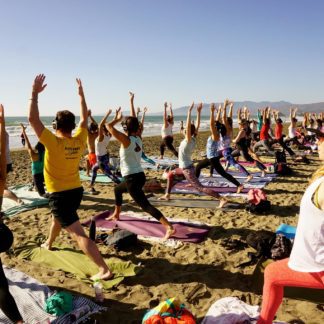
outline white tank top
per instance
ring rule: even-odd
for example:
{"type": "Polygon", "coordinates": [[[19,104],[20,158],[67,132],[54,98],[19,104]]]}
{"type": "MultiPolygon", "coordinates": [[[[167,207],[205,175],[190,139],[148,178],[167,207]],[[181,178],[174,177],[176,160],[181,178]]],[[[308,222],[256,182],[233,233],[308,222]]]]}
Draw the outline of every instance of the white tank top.
{"type": "Polygon", "coordinates": [[[291,269],[302,272],[319,272],[324,271],[324,212],[315,206],[312,199],[314,193],[319,186],[324,180],[324,175],[322,177],[314,181],[306,190],[302,198],[300,208],[300,213],[293,247],[288,264],[291,269]]]}
{"type": "Polygon", "coordinates": [[[130,141],[130,145],[126,148],[124,148],[121,144],[120,149],[120,167],[122,176],[125,176],[137,173],[143,172],[143,168],[141,166],[142,146],[142,142],[140,138],[140,137],[131,136],[129,137],[130,141]]]}
{"type": "Polygon", "coordinates": [[[162,126],[161,133],[162,138],[164,138],[168,136],[173,136],[172,127],[173,129],[173,124],[168,123],[168,126],[166,127],[163,126],[165,125],[162,126]]]}
{"type": "Polygon", "coordinates": [[[290,125],[288,128],[288,136],[289,138],[293,138],[296,137],[296,128],[295,128],[290,125]]]}
{"type": "Polygon", "coordinates": [[[97,156],[103,156],[107,154],[107,147],[111,138],[111,136],[108,136],[104,134],[104,137],[102,141],[100,143],[99,141],[99,137],[96,138],[95,143],[95,152],[97,156]]]}

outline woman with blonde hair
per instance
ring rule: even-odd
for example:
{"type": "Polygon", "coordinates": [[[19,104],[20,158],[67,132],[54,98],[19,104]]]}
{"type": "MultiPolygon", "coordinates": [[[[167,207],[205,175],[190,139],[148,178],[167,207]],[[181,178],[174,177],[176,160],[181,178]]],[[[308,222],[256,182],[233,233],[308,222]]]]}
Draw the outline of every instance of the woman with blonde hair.
{"type": "Polygon", "coordinates": [[[293,248],[290,257],[270,264],[265,268],[264,278],[263,297],[261,313],[257,324],[270,324],[272,321],[282,301],[285,286],[301,287],[317,289],[324,289],[324,162],[324,132],[311,128],[307,128],[308,131],[315,133],[318,139],[318,146],[319,158],[322,163],[321,167],[316,171],[311,179],[310,184],[306,190],[301,200],[299,218],[293,248]]]}

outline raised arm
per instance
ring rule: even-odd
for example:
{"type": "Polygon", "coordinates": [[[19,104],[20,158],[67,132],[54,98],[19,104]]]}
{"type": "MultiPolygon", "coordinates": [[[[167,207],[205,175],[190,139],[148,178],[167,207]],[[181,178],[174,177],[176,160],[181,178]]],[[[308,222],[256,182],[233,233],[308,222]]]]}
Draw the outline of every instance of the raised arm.
{"type": "Polygon", "coordinates": [[[107,125],[109,131],[121,144],[123,146],[126,148],[130,145],[130,141],[129,137],[125,134],[119,131],[115,128],[115,125],[119,123],[122,119],[123,117],[121,111],[121,107],[119,107],[116,111],[114,119],[110,122],[107,125]]]}
{"type": "Polygon", "coordinates": [[[165,102],[164,105],[164,128],[167,128],[168,124],[167,119],[167,102],[165,102]]]}
{"type": "Polygon", "coordinates": [[[91,121],[92,123],[97,125],[97,123],[95,119],[93,118],[91,110],[89,108],[88,113],[88,117],[91,121]]]}
{"type": "Polygon", "coordinates": [[[219,139],[219,134],[216,129],[215,124],[215,120],[214,116],[215,112],[215,106],[213,102],[210,106],[210,129],[213,142],[214,141],[218,141],[219,139]]]}
{"type": "Polygon", "coordinates": [[[175,117],[173,115],[172,104],[170,101],[169,105],[170,111],[170,116],[173,121],[173,117],[175,117]]]}
{"type": "Polygon", "coordinates": [[[269,107],[266,107],[262,112],[262,118],[263,126],[266,122],[267,114],[267,108],[269,107]]]}
{"type": "Polygon", "coordinates": [[[232,119],[233,117],[232,118],[233,114],[233,109],[234,103],[232,102],[231,101],[229,107],[228,117],[232,119]]]}
{"type": "Polygon", "coordinates": [[[133,92],[129,92],[130,98],[130,116],[135,117],[137,117],[135,112],[134,101],[134,94],[133,92]]]}
{"type": "Polygon", "coordinates": [[[140,107],[138,107],[136,113],[136,117],[139,118],[139,115],[141,111],[140,107]]]}
{"type": "Polygon", "coordinates": [[[32,159],[36,157],[37,157],[37,153],[34,150],[31,145],[28,137],[26,133],[26,128],[21,122],[20,127],[21,125],[23,135],[26,141],[27,145],[28,152],[30,156],[32,159]]]}
{"type": "Polygon", "coordinates": [[[144,130],[144,127],[145,115],[148,109],[146,108],[148,107],[144,107],[142,116],[141,120],[142,126],[142,130],[144,130]]]}
{"type": "Polygon", "coordinates": [[[290,122],[293,123],[293,110],[294,109],[290,108],[290,122]]]}
{"type": "Polygon", "coordinates": [[[32,88],[32,94],[30,100],[29,112],[28,119],[30,124],[34,130],[38,138],[40,137],[45,127],[44,126],[40,119],[39,115],[38,102],[38,94],[41,92],[46,88],[47,84],[44,84],[45,79],[45,75],[43,74],[38,74],[34,80],[34,82],[32,88]]]}
{"type": "Polygon", "coordinates": [[[199,131],[200,125],[201,115],[201,111],[203,107],[203,105],[201,102],[197,107],[196,126],[195,124],[196,130],[196,136],[197,136],[199,131]]]}
{"type": "MultiPolygon", "coordinates": [[[[3,193],[5,185],[7,172],[6,171],[6,163],[7,165],[6,158],[6,142],[5,127],[4,108],[2,104],[0,104],[0,137],[1,135],[0,142],[1,146],[0,167],[0,197],[3,197],[3,193]]],[[[0,200],[0,209],[1,211],[2,204],[2,200],[0,200]]]]}
{"type": "Polygon", "coordinates": [[[191,140],[191,113],[194,106],[194,101],[189,108],[187,113],[186,130],[186,136],[187,142],[190,142],[191,140]]]}
{"type": "Polygon", "coordinates": [[[222,111],[222,107],[223,106],[219,105],[216,115],[216,117],[215,121],[219,121],[220,120],[220,116],[222,111]]]}
{"type": "Polygon", "coordinates": [[[306,112],[305,111],[304,116],[302,124],[302,127],[305,128],[307,127],[308,123],[308,113],[306,112]]]}
{"type": "Polygon", "coordinates": [[[241,116],[241,108],[238,108],[237,115],[238,123],[240,123],[242,121],[241,116]]]}
{"type": "Polygon", "coordinates": [[[80,120],[79,127],[83,128],[87,128],[88,120],[88,111],[86,102],[85,98],[82,84],[81,79],[77,78],[76,80],[78,88],[78,92],[80,97],[80,120]]]}
{"type": "Polygon", "coordinates": [[[109,109],[106,114],[100,122],[98,128],[99,133],[98,138],[98,140],[99,142],[103,141],[104,137],[104,126],[106,123],[107,118],[108,118],[112,111],[113,110],[109,109]]]}

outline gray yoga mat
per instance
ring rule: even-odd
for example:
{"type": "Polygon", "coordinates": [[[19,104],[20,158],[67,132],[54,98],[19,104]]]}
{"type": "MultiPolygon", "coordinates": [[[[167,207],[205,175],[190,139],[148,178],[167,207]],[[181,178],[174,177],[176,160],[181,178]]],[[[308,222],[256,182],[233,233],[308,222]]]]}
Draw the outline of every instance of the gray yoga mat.
{"type": "MultiPolygon", "coordinates": [[[[218,207],[219,203],[219,201],[215,200],[199,199],[195,199],[185,198],[180,199],[162,200],[157,199],[157,198],[152,197],[150,198],[149,199],[150,203],[155,206],[168,206],[190,208],[210,208],[212,209],[218,207]]],[[[237,209],[241,208],[241,205],[237,203],[229,203],[224,206],[224,209],[237,209]]]]}

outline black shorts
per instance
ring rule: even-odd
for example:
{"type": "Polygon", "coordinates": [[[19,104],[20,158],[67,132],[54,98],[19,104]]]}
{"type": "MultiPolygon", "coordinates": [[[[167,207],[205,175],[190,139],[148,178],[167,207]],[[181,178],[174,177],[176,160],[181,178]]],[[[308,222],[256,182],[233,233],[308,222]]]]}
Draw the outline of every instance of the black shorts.
{"type": "Polygon", "coordinates": [[[6,166],[6,172],[8,173],[13,171],[12,163],[8,164],[6,166]]]}
{"type": "Polygon", "coordinates": [[[75,222],[79,220],[77,212],[81,202],[83,194],[83,187],[79,187],[74,189],[58,192],[51,193],[49,197],[49,204],[52,214],[58,221],[63,228],[65,228],[71,225],[75,222]]]}

